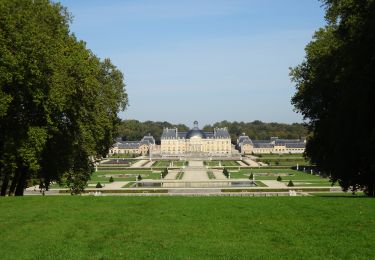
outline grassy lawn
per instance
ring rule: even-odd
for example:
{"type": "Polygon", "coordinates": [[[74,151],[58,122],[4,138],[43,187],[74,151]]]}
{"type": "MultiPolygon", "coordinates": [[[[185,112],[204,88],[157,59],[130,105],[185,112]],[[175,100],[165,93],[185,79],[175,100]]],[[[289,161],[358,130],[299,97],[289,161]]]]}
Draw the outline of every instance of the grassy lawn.
{"type": "Polygon", "coordinates": [[[207,171],[208,178],[211,179],[216,179],[215,176],[212,171],[207,171]]]}
{"type": "MultiPolygon", "coordinates": [[[[91,179],[88,182],[88,184],[96,184],[99,182],[102,184],[109,183],[109,175],[113,176],[114,181],[134,181],[136,176],[141,175],[143,179],[154,179],[159,180],[160,178],[160,172],[153,172],[150,170],[139,170],[136,169],[132,170],[109,170],[101,171],[99,170],[91,175],[91,179]],[[128,177],[123,177],[119,175],[126,175],[131,175],[128,177]]],[[[56,184],[51,186],[51,188],[58,188],[61,186],[56,184]]],[[[64,184],[60,187],[64,188],[64,184]]]]}
{"type": "Polygon", "coordinates": [[[373,245],[375,230],[375,200],[370,198],[356,197],[280,197],[265,198],[217,197],[88,197],[56,196],[36,197],[31,196],[20,198],[8,197],[0,199],[1,212],[0,217],[0,250],[3,259],[130,259],[141,258],[164,259],[298,259],[375,259],[375,252],[373,245]]]}
{"type": "Polygon", "coordinates": [[[208,166],[214,167],[223,166],[221,167],[230,166],[239,166],[239,163],[236,161],[205,161],[204,164],[208,166]]]}
{"type": "Polygon", "coordinates": [[[323,178],[319,176],[313,175],[299,171],[294,170],[290,169],[270,169],[263,168],[259,169],[243,169],[239,171],[233,171],[229,170],[231,174],[231,178],[247,178],[252,172],[255,176],[255,180],[276,180],[278,175],[286,175],[288,176],[281,176],[283,181],[287,183],[290,179],[294,182],[295,186],[331,186],[329,179],[323,178]],[[267,174],[271,174],[276,176],[267,176],[267,174]],[[298,184],[299,181],[302,184],[298,184]]]}
{"type": "Polygon", "coordinates": [[[141,175],[143,179],[160,179],[160,172],[156,173],[157,172],[153,173],[152,171],[148,170],[127,170],[109,171],[105,170],[107,171],[102,171],[94,172],[89,183],[95,183],[99,182],[104,183],[108,182],[110,177],[106,177],[103,175],[112,175],[114,179],[114,181],[133,181],[135,180],[135,176],[141,175]],[[128,177],[122,177],[120,176],[116,177],[116,175],[126,175],[131,175],[128,177]]]}
{"type": "Polygon", "coordinates": [[[304,158],[303,155],[304,154],[257,154],[253,155],[261,158],[304,158]]]}
{"type": "Polygon", "coordinates": [[[256,161],[259,161],[265,163],[271,166],[296,166],[297,164],[302,165],[310,165],[309,161],[306,161],[302,154],[264,154],[262,155],[256,155],[260,158],[256,161]]]}
{"type": "MultiPolygon", "coordinates": [[[[151,166],[154,167],[170,167],[170,165],[171,161],[157,161],[151,166]]],[[[187,163],[183,161],[173,161],[173,166],[171,167],[180,167],[186,165],[187,165],[187,163]]]]}

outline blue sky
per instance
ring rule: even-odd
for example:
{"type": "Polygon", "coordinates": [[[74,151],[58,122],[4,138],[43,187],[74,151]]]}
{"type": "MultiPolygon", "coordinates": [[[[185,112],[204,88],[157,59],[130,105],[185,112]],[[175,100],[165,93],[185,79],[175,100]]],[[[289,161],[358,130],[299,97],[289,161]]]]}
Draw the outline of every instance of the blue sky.
{"type": "Polygon", "coordinates": [[[201,125],[223,120],[236,121],[245,121],[261,120],[267,122],[302,122],[302,117],[294,112],[290,101],[295,89],[289,78],[289,68],[298,64],[304,59],[304,47],[312,38],[313,32],[324,25],[324,9],[318,0],[193,0],[186,1],[174,0],[135,0],[131,1],[109,0],[64,0],[60,2],[75,16],[70,29],[78,38],[87,42],[87,47],[101,58],[109,57],[112,61],[124,74],[127,92],[129,96],[129,107],[120,117],[124,119],[167,121],[192,125],[193,120],[198,120],[201,125]]]}

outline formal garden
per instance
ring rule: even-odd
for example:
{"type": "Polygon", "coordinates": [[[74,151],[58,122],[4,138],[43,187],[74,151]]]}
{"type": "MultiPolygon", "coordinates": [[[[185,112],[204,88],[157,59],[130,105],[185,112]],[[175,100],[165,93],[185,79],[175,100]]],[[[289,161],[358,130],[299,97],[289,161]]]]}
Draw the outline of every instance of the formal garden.
{"type": "Polygon", "coordinates": [[[258,157],[255,161],[260,162],[267,164],[269,166],[289,166],[304,165],[309,166],[310,162],[304,158],[305,157],[301,154],[257,154],[254,156],[258,157]]]}
{"type": "Polygon", "coordinates": [[[289,169],[260,168],[256,168],[252,169],[229,170],[231,179],[243,179],[245,178],[252,179],[253,176],[256,181],[269,180],[273,180],[282,182],[288,184],[290,180],[293,182],[294,186],[302,186],[306,187],[313,186],[331,186],[331,183],[328,178],[324,178],[316,174],[306,171],[306,172],[289,169]]]}

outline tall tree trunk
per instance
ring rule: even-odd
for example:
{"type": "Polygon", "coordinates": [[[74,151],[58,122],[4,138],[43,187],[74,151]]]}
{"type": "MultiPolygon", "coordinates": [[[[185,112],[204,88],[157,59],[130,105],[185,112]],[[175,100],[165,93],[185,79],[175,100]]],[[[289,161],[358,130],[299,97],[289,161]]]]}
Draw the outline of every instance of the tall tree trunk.
{"type": "Polygon", "coordinates": [[[27,174],[24,168],[23,168],[19,171],[21,172],[18,183],[17,184],[15,191],[15,196],[23,196],[24,191],[26,184],[26,174],[27,174]]]}
{"type": "Polygon", "coordinates": [[[20,170],[18,167],[15,171],[15,174],[13,179],[12,180],[11,184],[9,188],[8,195],[10,196],[14,195],[15,190],[20,178],[21,174],[20,170]]]}
{"type": "Polygon", "coordinates": [[[7,192],[9,183],[10,175],[11,174],[7,171],[6,173],[5,171],[5,175],[2,183],[0,194],[0,196],[5,196],[7,192]]]}

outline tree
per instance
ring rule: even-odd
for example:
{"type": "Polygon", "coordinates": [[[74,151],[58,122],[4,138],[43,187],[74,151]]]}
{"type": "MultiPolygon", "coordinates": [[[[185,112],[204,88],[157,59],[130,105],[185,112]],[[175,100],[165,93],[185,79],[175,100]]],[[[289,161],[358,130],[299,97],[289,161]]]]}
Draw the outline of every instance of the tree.
{"type": "Polygon", "coordinates": [[[298,66],[291,70],[292,79],[296,85],[297,91],[292,100],[296,110],[302,114],[307,122],[311,134],[308,139],[306,150],[306,156],[325,174],[331,176],[331,181],[339,183],[345,191],[351,188],[352,192],[362,188],[367,195],[375,196],[375,159],[374,155],[375,139],[375,122],[372,118],[375,110],[374,72],[375,68],[375,4],[375,0],[349,0],[345,1],[325,0],[327,26],[318,30],[315,34],[313,40],[307,45],[305,60],[298,66]]]}
{"type": "Polygon", "coordinates": [[[224,176],[227,178],[229,178],[229,173],[227,169],[225,168],[224,167],[223,172],[224,176]]]}
{"type": "Polygon", "coordinates": [[[250,180],[253,180],[254,178],[254,176],[252,172],[249,177],[250,180]]]}
{"type": "Polygon", "coordinates": [[[103,187],[99,181],[96,185],[96,188],[102,188],[103,187]]]}
{"type": "Polygon", "coordinates": [[[109,181],[110,183],[114,182],[114,179],[112,175],[109,179],[109,181]]]}
{"type": "Polygon", "coordinates": [[[137,176],[138,181],[141,181],[142,179],[142,177],[139,173],[138,178],[137,176]]]}
{"type": "Polygon", "coordinates": [[[280,176],[278,176],[277,179],[277,181],[281,182],[282,181],[282,177],[280,176]]]}
{"type": "Polygon", "coordinates": [[[166,168],[161,171],[162,178],[166,178],[165,177],[168,173],[168,169],[166,168]]]}
{"type": "Polygon", "coordinates": [[[86,48],[85,43],[76,39],[69,31],[70,16],[65,8],[60,5],[47,0],[19,1],[3,0],[0,6],[1,17],[0,22],[0,98],[2,102],[0,106],[0,171],[1,195],[22,195],[27,181],[31,179],[39,179],[48,190],[51,181],[61,182],[63,179],[71,189],[72,194],[80,193],[84,188],[93,170],[94,159],[105,155],[112,144],[120,120],[117,115],[119,111],[125,109],[127,102],[122,73],[115,68],[108,59],[102,61],[86,48]]]}
{"type": "Polygon", "coordinates": [[[287,185],[289,187],[293,187],[294,185],[295,184],[291,181],[293,180],[290,180],[287,185]]]}
{"type": "MultiPolygon", "coordinates": [[[[213,131],[214,128],[219,127],[227,127],[231,136],[232,141],[234,144],[240,134],[245,133],[253,139],[268,139],[272,136],[277,136],[280,138],[298,138],[305,137],[307,133],[306,127],[302,124],[295,123],[291,124],[271,123],[264,123],[260,121],[248,122],[235,122],[223,121],[215,123],[212,125],[205,125],[203,128],[204,131],[213,131]]],[[[167,122],[157,122],[149,121],[141,122],[137,120],[123,120],[119,128],[119,134],[123,140],[140,140],[145,135],[149,133],[154,136],[156,142],[160,145],[160,139],[164,127],[177,127],[180,132],[188,131],[189,127],[183,124],[174,124],[167,122]]]]}

